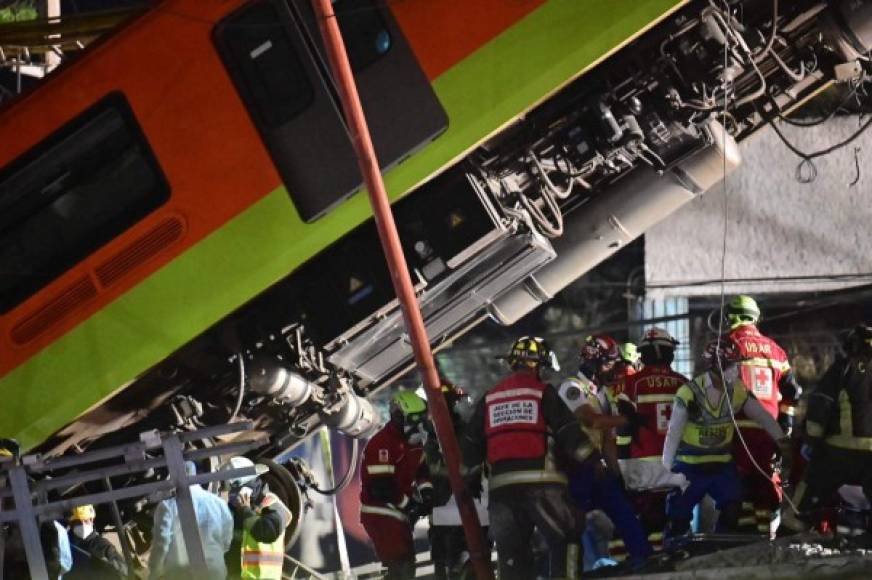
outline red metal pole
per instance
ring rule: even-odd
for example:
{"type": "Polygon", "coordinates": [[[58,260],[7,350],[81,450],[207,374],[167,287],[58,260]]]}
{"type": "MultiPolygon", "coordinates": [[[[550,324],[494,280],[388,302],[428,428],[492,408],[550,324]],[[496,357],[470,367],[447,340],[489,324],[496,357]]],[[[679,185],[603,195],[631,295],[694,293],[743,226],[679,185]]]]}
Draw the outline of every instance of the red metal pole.
{"type": "Polygon", "coordinates": [[[330,0],[311,0],[319,23],[320,31],[327,49],[328,58],[358,159],[358,163],[367,188],[379,235],[410,338],[416,362],[423,378],[431,415],[448,470],[451,486],[457,502],[467,542],[478,580],[493,580],[489,557],[485,556],[481,526],[472,499],[466,491],[460,468],[460,453],[449,412],[441,391],[440,381],[392,213],[342,38],[330,0]]]}

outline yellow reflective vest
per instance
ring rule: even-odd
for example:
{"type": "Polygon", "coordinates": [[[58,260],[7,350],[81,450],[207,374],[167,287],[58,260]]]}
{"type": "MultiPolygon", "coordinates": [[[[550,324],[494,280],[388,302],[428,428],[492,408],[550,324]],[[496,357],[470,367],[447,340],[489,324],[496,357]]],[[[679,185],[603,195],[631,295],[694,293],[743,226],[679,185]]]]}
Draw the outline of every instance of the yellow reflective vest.
{"type": "Polygon", "coordinates": [[[677,452],[676,459],[681,462],[689,464],[698,464],[718,462],[725,463],[733,460],[732,445],[735,429],[729,406],[731,404],[733,413],[737,415],[748,399],[748,392],[740,381],[735,382],[727,388],[717,405],[711,405],[706,395],[707,383],[712,380],[708,373],[703,373],[681,387],[677,391],[674,404],[684,406],[688,411],[688,417],[677,452]]]}
{"type": "MultiPolygon", "coordinates": [[[[240,579],[245,580],[281,580],[285,552],[284,537],[284,531],[271,543],[258,542],[253,536],[250,531],[259,516],[252,516],[243,523],[241,542],[241,554],[240,579]]],[[[270,506],[278,509],[282,516],[283,530],[290,524],[291,513],[273,493],[266,496],[260,508],[270,506]]]]}

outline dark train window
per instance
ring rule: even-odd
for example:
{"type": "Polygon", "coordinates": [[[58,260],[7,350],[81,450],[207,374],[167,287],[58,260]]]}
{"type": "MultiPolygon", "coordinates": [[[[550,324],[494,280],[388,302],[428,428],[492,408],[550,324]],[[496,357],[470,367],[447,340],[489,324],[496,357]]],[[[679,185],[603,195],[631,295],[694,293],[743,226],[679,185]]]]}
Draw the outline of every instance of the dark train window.
{"type": "Polygon", "coordinates": [[[124,96],[113,92],[0,171],[0,312],[5,313],[164,203],[170,196],[169,186],[124,96]]]}
{"type": "Polygon", "coordinates": [[[221,29],[221,39],[228,58],[232,59],[240,82],[262,123],[268,127],[282,126],[308,107],[314,99],[314,92],[303,65],[289,37],[283,20],[287,20],[288,14],[281,15],[271,3],[261,2],[252,5],[237,15],[221,29]]]}
{"type": "MultiPolygon", "coordinates": [[[[353,72],[358,73],[387,54],[393,46],[394,40],[386,22],[382,16],[379,8],[373,0],[334,0],[333,6],[353,72]]],[[[298,9],[314,44],[321,50],[323,43],[315,14],[310,0],[290,0],[298,9]]]]}
{"type": "Polygon", "coordinates": [[[385,55],[391,48],[393,40],[376,4],[371,0],[336,0],[333,5],[344,40],[351,65],[354,72],[359,72],[385,55]]]}

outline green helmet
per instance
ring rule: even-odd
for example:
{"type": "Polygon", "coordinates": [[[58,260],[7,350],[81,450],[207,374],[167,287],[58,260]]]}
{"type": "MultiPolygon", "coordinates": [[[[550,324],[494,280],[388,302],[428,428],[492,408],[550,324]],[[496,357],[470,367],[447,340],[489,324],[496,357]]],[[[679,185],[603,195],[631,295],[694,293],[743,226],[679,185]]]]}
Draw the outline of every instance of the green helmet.
{"type": "Polygon", "coordinates": [[[391,399],[391,409],[399,412],[406,417],[413,417],[422,415],[426,413],[427,407],[425,400],[423,399],[414,392],[410,390],[402,390],[394,394],[391,399]]]}
{"type": "Polygon", "coordinates": [[[740,295],[733,298],[727,306],[727,317],[732,327],[747,323],[756,324],[760,317],[760,310],[755,300],[749,296],[745,295],[740,295]]]}
{"type": "Polygon", "coordinates": [[[622,360],[623,360],[634,365],[639,362],[639,355],[637,347],[634,343],[623,343],[618,346],[622,360]]]}

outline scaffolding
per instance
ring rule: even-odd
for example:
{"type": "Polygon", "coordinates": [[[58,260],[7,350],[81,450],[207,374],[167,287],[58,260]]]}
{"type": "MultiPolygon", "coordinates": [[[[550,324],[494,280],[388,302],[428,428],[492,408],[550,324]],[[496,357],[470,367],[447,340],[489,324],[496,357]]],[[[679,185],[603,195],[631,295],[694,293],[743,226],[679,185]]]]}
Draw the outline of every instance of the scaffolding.
{"type": "MultiPolygon", "coordinates": [[[[120,500],[146,499],[152,503],[175,496],[180,516],[181,528],[193,578],[206,578],[208,574],[189,486],[248,476],[257,474],[255,467],[222,470],[189,476],[184,467],[186,461],[199,461],[214,457],[238,455],[265,444],[264,437],[185,450],[186,446],[202,440],[250,431],[254,425],[250,422],[239,422],[179,433],[164,433],[149,431],[141,434],[138,442],[83,453],[78,455],[47,459],[37,455],[23,456],[20,461],[5,457],[0,464],[0,476],[6,483],[0,489],[0,507],[5,508],[12,498],[15,507],[0,510],[0,524],[13,523],[19,526],[31,579],[49,579],[39,532],[39,523],[57,520],[74,507],[89,504],[109,504],[124,556],[131,570],[135,557],[124,533],[118,504],[120,500]],[[109,480],[114,477],[133,475],[155,469],[167,469],[168,479],[150,481],[114,490],[109,480]],[[48,492],[74,487],[89,482],[102,482],[105,491],[49,501],[48,492]]],[[[0,580],[3,580],[3,556],[5,545],[5,531],[0,531],[0,580]]]]}

